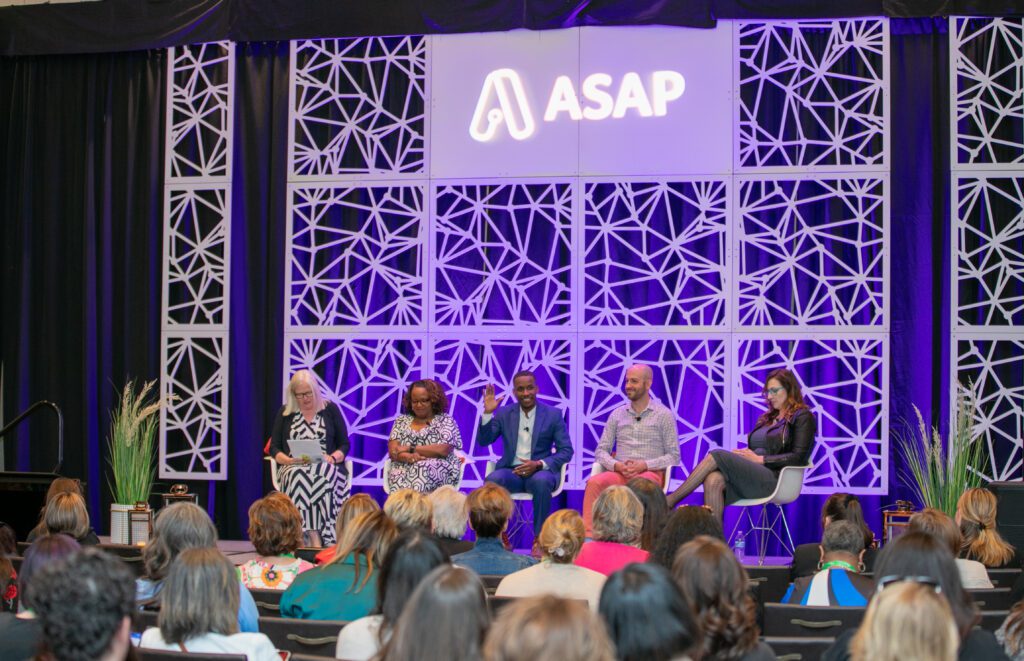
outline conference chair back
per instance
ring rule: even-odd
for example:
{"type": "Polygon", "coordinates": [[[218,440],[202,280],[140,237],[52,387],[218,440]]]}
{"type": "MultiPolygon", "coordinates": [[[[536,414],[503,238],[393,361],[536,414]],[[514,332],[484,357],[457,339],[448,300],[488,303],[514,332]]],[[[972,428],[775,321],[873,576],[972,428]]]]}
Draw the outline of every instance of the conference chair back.
{"type": "Polygon", "coordinates": [[[247,661],[247,656],[244,654],[232,654],[197,652],[189,652],[158,650],[143,648],[135,648],[136,655],[140,661],[247,661]]]}
{"type": "Polygon", "coordinates": [[[256,604],[259,616],[276,617],[280,617],[280,603],[284,590],[258,589],[250,588],[250,592],[256,604]]]}
{"type": "Polygon", "coordinates": [[[770,647],[778,659],[793,660],[791,661],[819,659],[834,643],[835,639],[831,637],[766,637],[762,640],[770,647]]]}
{"type": "Polygon", "coordinates": [[[981,610],[1007,610],[1013,606],[1015,602],[1011,594],[1011,588],[995,588],[991,589],[980,589],[968,590],[976,605],[981,610]]]}
{"type": "Polygon", "coordinates": [[[348,621],[312,620],[260,616],[259,621],[259,630],[270,638],[277,649],[302,654],[333,657],[335,653],[338,634],[348,621]]]}
{"type": "Polygon", "coordinates": [[[858,627],[863,619],[865,609],[858,607],[823,607],[769,603],[765,605],[763,635],[767,637],[833,637],[846,630],[858,627]]]}

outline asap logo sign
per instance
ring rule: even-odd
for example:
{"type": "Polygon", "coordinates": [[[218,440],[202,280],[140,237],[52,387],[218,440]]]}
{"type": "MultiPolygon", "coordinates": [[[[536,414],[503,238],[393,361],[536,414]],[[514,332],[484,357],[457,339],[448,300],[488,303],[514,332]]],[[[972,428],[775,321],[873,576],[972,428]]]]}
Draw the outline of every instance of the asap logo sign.
{"type": "MultiPolygon", "coordinates": [[[[652,72],[644,76],[637,72],[627,72],[618,79],[607,73],[593,73],[584,78],[578,92],[570,76],[562,75],[557,77],[548,95],[542,118],[543,122],[616,120],[631,116],[643,118],[667,116],[670,103],[680,98],[685,92],[686,80],[678,71],[662,70],[652,72]]],[[[507,67],[489,72],[484,80],[469,127],[470,137],[480,142],[489,142],[505,132],[513,139],[523,141],[537,133],[538,125],[522,79],[518,72],[507,67]]]]}

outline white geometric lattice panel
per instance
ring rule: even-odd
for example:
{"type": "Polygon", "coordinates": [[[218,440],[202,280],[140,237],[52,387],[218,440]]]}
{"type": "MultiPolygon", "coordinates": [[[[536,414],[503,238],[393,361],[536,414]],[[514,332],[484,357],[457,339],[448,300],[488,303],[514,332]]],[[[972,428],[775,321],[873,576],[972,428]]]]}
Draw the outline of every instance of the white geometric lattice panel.
{"type": "Polygon", "coordinates": [[[1024,171],[1018,177],[962,177],[956,179],[957,212],[954,222],[955,247],[957,260],[955,265],[956,301],[955,319],[958,326],[990,327],[995,328],[1024,327],[1024,171]]]}
{"type": "Polygon", "coordinates": [[[226,415],[228,398],[226,361],[228,342],[223,333],[213,332],[206,335],[194,331],[185,336],[177,336],[167,333],[162,337],[164,374],[162,380],[162,393],[176,395],[179,399],[161,410],[161,426],[163,434],[159,455],[160,477],[166,479],[227,479],[227,438],[226,415]]]}
{"type": "Polygon", "coordinates": [[[427,50],[426,39],[421,36],[324,39],[292,42],[292,69],[293,77],[290,125],[290,177],[336,177],[340,175],[425,173],[425,97],[427,50]]]}
{"type": "Polygon", "coordinates": [[[864,494],[883,494],[887,492],[889,439],[888,428],[887,340],[879,335],[873,337],[838,336],[830,339],[737,339],[736,364],[733,373],[737,413],[733,427],[735,438],[744,442],[756,419],[766,408],[761,392],[767,374],[775,368],[788,368],[798,376],[806,402],[817,418],[817,436],[811,459],[813,467],[805,477],[804,493],[831,493],[836,490],[864,494]]]}
{"type": "Polygon", "coordinates": [[[708,451],[725,446],[725,394],[727,341],[723,338],[678,338],[660,337],[655,339],[585,339],[581,355],[582,399],[580,413],[582,418],[581,438],[575,441],[580,469],[575,486],[582,488],[590,474],[594,459],[594,453],[610,412],[628,402],[623,392],[624,373],[629,366],[638,362],[649,364],[655,373],[651,393],[675,413],[682,466],[672,470],[672,485],[678,484],[708,451]]]}
{"type": "Polygon", "coordinates": [[[175,326],[226,327],[225,313],[228,252],[227,236],[230,222],[230,192],[227,186],[199,186],[171,185],[166,190],[164,271],[165,324],[175,326]]]}
{"type": "Polygon", "coordinates": [[[721,326],[727,321],[727,254],[729,247],[727,228],[728,191],[724,180],[695,182],[587,183],[584,194],[584,323],[589,326],[721,326]]]}
{"type": "Polygon", "coordinates": [[[882,18],[832,21],[740,22],[737,28],[739,82],[737,168],[804,168],[816,166],[847,170],[881,169],[886,165],[887,84],[888,21],[882,18]]]}
{"type": "Polygon", "coordinates": [[[301,368],[314,371],[328,398],[339,406],[346,421],[351,444],[350,455],[354,463],[355,484],[381,485],[383,460],[387,457],[387,443],[394,420],[402,409],[402,399],[409,384],[422,376],[423,340],[411,338],[352,336],[306,336],[290,335],[285,337],[287,347],[285,380],[301,368]]]}
{"type": "Polygon", "coordinates": [[[1021,90],[1024,77],[1024,18],[958,18],[950,17],[950,50],[954,75],[952,83],[953,103],[953,166],[983,166],[987,164],[1024,163],[1024,95],[1021,90]]]}
{"type": "Polygon", "coordinates": [[[292,193],[290,248],[289,325],[297,327],[379,326],[393,328],[422,326],[424,297],[423,259],[425,251],[426,221],[423,186],[295,187],[292,193]]]}
{"type": "Polygon", "coordinates": [[[745,326],[859,326],[880,327],[885,323],[886,289],[886,239],[883,178],[849,179],[816,180],[744,179],[739,185],[737,241],[738,271],[736,282],[737,324],[745,326]]]}
{"type": "MultiPolygon", "coordinates": [[[[562,411],[572,433],[571,391],[573,351],[576,339],[560,338],[502,339],[472,336],[434,337],[432,343],[433,375],[446,386],[450,406],[449,411],[455,418],[463,434],[463,451],[471,459],[466,468],[463,486],[476,487],[482,482],[487,459],[501,455],[501,440],[488,447],[477,447],[476,432],[479,424],[484,387],[489,383],[494,384],[497,397],[504,395],[503,406],[516,402],[512,390],[512,377],[518,370],[529,369],[535,373],[539,390],[538,400],[562,411]]],[[[576,462],[575,456],[569,470],[571,476],[576,462]]]]}
{"type": "Polygon", "coordinates": [[[445,327],[506,325],[563,326],[572,322],[570,306],[573,187],[567,183],[505,183],[482,185],[450,185],[437,188],[434,233],[433,299],[434,323],[445,327]]]}
{"type": "Polygon", "coordinates": [[[975,434],[983,439],[988,448],[989,467],[985,474],[987,480],[1020,480],[1022,476],[1022,444],[1024,440],[1024,335],[995,339],[962,339],[956,342],[957,369],[955,376],[963,389],[972,383],[976,399],[975,434]]]}
{"type": "Polygon", "coordinates": [[[169,56],[166,175],[168,181],[199,177],[206,181],[227,179],[231,172],[231,111],[233,95],[234,45],[231,41],[172,47],[169,56]]]}

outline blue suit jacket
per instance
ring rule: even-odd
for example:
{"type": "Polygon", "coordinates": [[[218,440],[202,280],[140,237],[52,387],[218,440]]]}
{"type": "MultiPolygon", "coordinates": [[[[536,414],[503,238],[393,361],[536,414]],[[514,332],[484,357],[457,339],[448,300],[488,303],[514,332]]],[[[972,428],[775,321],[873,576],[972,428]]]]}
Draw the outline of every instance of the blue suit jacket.
{"type": "MultiPolygon", "coordinates": [[[[535,421],[531,430],[532,439],[531,460],[543,460],[551,471],[557,474],[563,465],[570,461],[573,455],[573,450],[561,412],[557,408],[537,402],[536,406],[535,421]]],[[[479,426],[477,434],[477,442],[484,447],[495,442],[499,436],[503,439],[503,452],[495,468],[510,468],[513,464],[518,436],[520,414],[521,408],[517,403],[497,409],[489,422],[479,426]]]]}

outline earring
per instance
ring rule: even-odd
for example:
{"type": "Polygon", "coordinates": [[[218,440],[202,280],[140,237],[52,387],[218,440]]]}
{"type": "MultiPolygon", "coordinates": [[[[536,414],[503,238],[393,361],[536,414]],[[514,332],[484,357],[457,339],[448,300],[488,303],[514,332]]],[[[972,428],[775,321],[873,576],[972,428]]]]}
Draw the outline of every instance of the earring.
{"type": "Polygon", "coordinates": [[[817,564],[817,570],[820,571],[823,569],[823,563],[824,562],[820,561],[817,564]]]}
{"type": "Polygon", "coordinates": [[[866,571],[866,567],[865,563],[862,561],[858,563],[858,568],[857,566],[858,573],[863,573],[866,571]]]}

